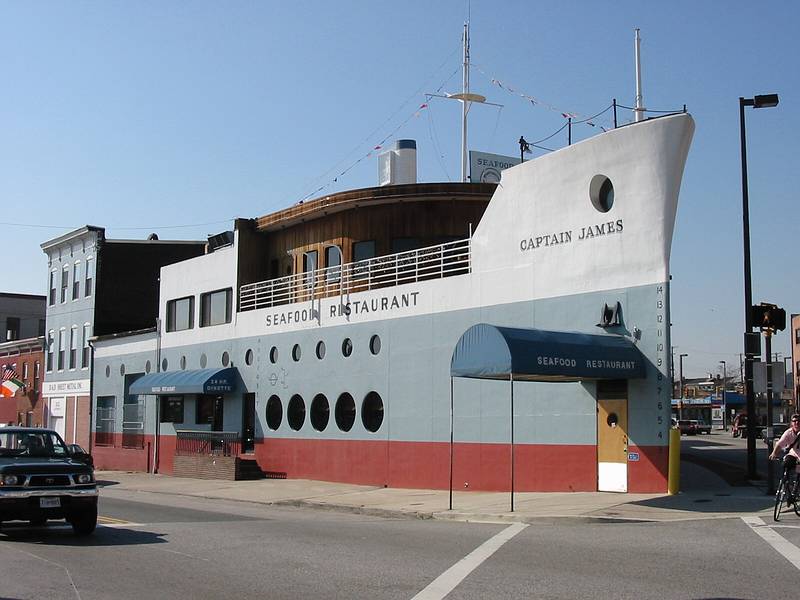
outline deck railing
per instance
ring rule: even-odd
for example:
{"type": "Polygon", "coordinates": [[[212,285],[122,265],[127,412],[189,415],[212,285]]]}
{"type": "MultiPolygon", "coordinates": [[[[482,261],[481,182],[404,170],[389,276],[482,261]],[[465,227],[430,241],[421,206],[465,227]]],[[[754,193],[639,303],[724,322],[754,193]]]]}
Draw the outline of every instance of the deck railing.
{"type": "Polygon", "coordinates": [[[185,456],[215,456],[238,457],[241,452],[241,439],[240,434],[236,432],[214,431],[198,431],[176,430],[176,455],[185,456]]]}
{"type": "Polygon", "coordinates": [[[433,246],[315,270],[275,279],[243,285],[240,290],[240,311],[254,310],[326,297],[370,290],[469,273],[471,269],[471,247],[470,238],[433,246]]]}

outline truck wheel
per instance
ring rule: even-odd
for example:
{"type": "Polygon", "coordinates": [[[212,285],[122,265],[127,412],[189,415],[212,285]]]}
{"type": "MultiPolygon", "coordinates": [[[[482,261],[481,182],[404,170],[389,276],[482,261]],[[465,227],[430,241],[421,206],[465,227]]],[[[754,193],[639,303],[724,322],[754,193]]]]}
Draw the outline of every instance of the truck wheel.
{"type": "Polygon", "coordinates": [[[75,535],[82,536],[89,535],[95,530],[97,522],[97,507],[92,507],[74,515],[70,520],[75,535]]]}

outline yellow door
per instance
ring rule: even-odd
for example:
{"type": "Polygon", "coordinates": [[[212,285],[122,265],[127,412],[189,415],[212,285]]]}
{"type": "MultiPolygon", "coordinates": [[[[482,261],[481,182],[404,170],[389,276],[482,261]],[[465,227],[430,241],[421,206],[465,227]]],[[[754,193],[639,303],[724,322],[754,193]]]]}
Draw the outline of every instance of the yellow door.
{"type": "Polygon", "coordinates": [[[598,491],[627,492],[627,469],[628,447],[627,422],[627,399],[598,399],[597,442],[598,470],[598,491]]]}

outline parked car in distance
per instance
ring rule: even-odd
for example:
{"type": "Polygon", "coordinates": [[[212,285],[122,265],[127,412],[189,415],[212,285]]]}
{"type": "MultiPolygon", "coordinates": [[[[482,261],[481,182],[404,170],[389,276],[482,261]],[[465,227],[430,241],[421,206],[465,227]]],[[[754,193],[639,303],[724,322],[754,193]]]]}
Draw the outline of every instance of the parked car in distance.
{"type": "Polygon", "coordinates": [[[706,434],[711,434],[711,425],[704,422],[704,421],[696,420],[696,432],[699,434],[705,433],[706,434]]]}
{"type": "MultiPolygon", "coordinates": [[[[777,441],[789,427],[789,423],[773,423],[773,435],[774,441],[777,441]]],[[[761,434],[761,436],[765,444],[769,443],[768,442],[768,432],[766,428],[764,428],[761,434]]]]}
{"type": "Polygon", "coordinates": [[[681,435],[697,435],[697,420],[679,420],[678,425],[681,435]]]}

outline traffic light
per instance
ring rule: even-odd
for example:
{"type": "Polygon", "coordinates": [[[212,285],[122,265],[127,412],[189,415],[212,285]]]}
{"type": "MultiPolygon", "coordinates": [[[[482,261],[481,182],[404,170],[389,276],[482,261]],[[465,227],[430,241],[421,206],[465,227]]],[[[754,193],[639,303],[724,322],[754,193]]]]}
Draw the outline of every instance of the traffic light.
{"type": "Polygon", "coordinates": [[[752,306],[752,318],[753,326],[757,327],[763,330],[776,331],[781,331],[785,329],[786,325],[786,317],[785,310],[773,304],[765,303],[752,306]]]}

